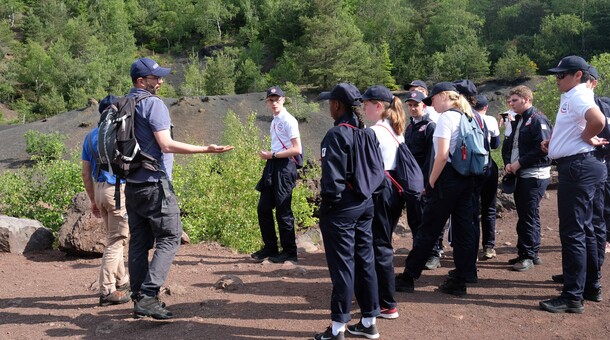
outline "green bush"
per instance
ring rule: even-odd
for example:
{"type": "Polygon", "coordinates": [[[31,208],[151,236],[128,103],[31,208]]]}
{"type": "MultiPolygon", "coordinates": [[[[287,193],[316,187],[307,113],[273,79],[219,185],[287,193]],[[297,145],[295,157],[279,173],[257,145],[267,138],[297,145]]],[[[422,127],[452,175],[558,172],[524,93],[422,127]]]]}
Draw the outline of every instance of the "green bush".
{"type": "Polygon", "coordinates": [[[30,155],[32,160],[37,161],[56,160],[61,158],[66,151],[66,147],[64,143],[66,136],[59,133],[54,133],[46,134],[33,130],[29,130],[24,135],[26,142],[26,152],[30,155]]]}
{"type": "Polygon", "coordinates": [[[37,163],[33,168],[4,172],[0,177],[0,211],[6,215],[37,220],[47,227],[57,232],[64,221],[64,216],[71,203],[73,196],[80,192],[84,191],[81,174],[81,166],[76,155],[70,160],[51,160],[37,163]]]}
{"type": "Polygon", "coordinates": [[[515,47],[510,47],[502,57],[496,62],[494,74],[496,78],[510,82],[519,79],[523,79],[536,74],[537,66],[526,54],[518,54],[515,47]]]}
{"type": "Polygon", "coordinates": [[[534,99],[533,104],[536,108],[547,116],[553,125],[554,125],[556,117],[560,102],[560,97],[561,95],[558,89],[556,84],[556,80],[554,76],[547,76],[544,80],[537,85],[534,95],[534,99]]]}
{"type": "Polygon", "coordinates": [[[284,91],[287,98],[286,108],[298,121],[303,122],[308,121],[311,117],[311,112],[319,112],[319,104],[315,101],[310,103],[306,102],[306,98],[302,95],[298,86],[292,83],[288,82],[281,86],[284,91]]]}
{"type": "MultiPolygon", "coordinates": [[[[260,178],[265,164],[257,155],[260,150],[268,148],[269,140],[259,141],[260,132],[254,124],[256,113],[251,115],[244,126],[234,112],[229,111],[225,123],[225,129],[222,143],[235,146],[234,150],[222,155],[201,155],[191,156],[181,165],[177,164],[174,169],[173,180],[179,200],[182,213],[182,220],[184,228],[195,243],[203,240],[214,241],[241,252],[249,252],[257,249],[262,245],[257,216],[257,208],[259,192],[254,189],[260,178]]],[[[305,187],[300,185],[294,190],[292,204],[297,226],[310,226],[317,222],[312,216],[314,207],[307,199],[312,195],[305,187]]]]}

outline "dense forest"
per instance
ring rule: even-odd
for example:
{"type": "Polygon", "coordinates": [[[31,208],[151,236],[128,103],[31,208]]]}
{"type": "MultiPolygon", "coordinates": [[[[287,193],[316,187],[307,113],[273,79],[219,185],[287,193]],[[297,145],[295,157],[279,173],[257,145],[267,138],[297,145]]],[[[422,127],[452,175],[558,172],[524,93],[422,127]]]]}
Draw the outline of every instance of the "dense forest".
{"type": "Polygon", "coordinates": [[[349,81],[362,88],[372,84],[382,84],[395,89],[408,80],[419,78],[431,82],[464,78],[482,81],[491,78],[508,81],[543,73],[565,55],[578,54],[589,60],[608,51],[610,44],[610,1],[604,0],[335,0],[0,0],[0,101],[20,113],[19,121],[29,121],[84,106],[90,97],[100,98],[109,93],[123,94],[130,87],[129,66],[137,56],[152,56],[164,65],[175,65],[176,76],[164,85],[164,96],[233,94],[260,91],[269,85],[290,83],[307,88],[328,88],[338,81],[349,81]]]}

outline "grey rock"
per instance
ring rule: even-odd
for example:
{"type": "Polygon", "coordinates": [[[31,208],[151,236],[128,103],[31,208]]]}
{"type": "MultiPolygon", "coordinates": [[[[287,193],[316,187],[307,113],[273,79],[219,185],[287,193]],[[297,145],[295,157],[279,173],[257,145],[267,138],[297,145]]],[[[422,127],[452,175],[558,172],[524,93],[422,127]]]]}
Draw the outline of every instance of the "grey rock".
{"type": "Polygon", "coordinates": [[[233,291],[237,290],[244,285],[243,281],[238,277],[234,275],[226,275],[219,279],[213,286],[217,289],[222,289],[228,291],[233,291]]]}
{"type": "Polygon", "coordinates": [[[48,249],[52,248],[54,237],[52,231],[48,228],[44,227],[39,221],[28,219],[21,219],[2,215],[0,218],[0,251],[21,254],[39,250],[48,249]]]}

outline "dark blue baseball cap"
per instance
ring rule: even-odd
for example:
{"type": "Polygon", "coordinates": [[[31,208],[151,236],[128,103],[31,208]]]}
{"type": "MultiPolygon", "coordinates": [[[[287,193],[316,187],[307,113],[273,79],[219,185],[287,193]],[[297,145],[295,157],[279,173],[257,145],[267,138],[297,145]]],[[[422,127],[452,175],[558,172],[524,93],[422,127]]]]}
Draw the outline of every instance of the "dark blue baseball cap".
{"type": "Polygon", "coordinates": [[[109,94],[99,102],[99,105],[98,110],[100,114],[108,107],[113,104],[117,102],[118,99],[119,98],[112,94],[109,94]]]}
{"type": "Polygon", "coordinates": [[[338,100],[347,105],[352,106],[356,106],[360,105],[361,100],[362,96],[359,90],[352,84],[343,82],[338,84],[330,91],[323,92],[318,96],[318,100],[329,100],[331,99],[338,100]]]}
{"type": "Polygon", "coordinates": [[[379,85],[374,85],[376,86],[369,87],[362,96],[362,101],[369,100],[373,100],[382,101],[386,102],[391,103],[394,97],[392,93],[385,86],[379,85]]]}
{"type": "Polygon", "coordinates": [[[599,74],[597,70],[594,66],[590,65],[588,70],[589,74],[596,80],[599,80],[599,74]]]}
{"type": "Polygon", "coordinates": [[[483,95],[478,95],[474,98],[476,99],[476,104],[472,107],[476,110],[480,110],[489,105],[489,103],[487,97],[483,95]]]}
{"type": "Polygon", "coordinates": [[[436,84],[435,84],[429,96],[423,99],[422,101],[428,106],[432,105],[432,97],[442,92],[448,91],[452,91],[458,93],[458,92],[454,84],[450,82],[441,82],[436,84]]]}
{"type": "Polygon", "coordinates": [[[281,88],[278,86],[271,86],[266,92],[266,97],[264,98],[267,98],[271,96],[274,96],[285,97],[285,95],[281,88]]]}
{"type": "Polygon", "coordinates": [[[133,78],[145,77],[149,76],[164,77],[170,74],[171,70],[170,68],[164,68],[159,66],[157,62],[149,58],[140,58],[132,63],[130,71],[130,76],[133,78]]]}
{"type": "Polygon", "coordinates": [[[427,86],[425,82],[421,80],[413,80],[411,83],[407,84],[407,88],[414,87],[422,87],[427,90],[428,90],[427,86]]]}
{"type": "Polygon", "coordinates": [[[583,70],[585,71],[589,69],[589,64],[582,57],[573,55],[571,56],[567,56],[561,59],[557,66],[548,70],[549,73],[560,73],[568,71],[574,71],[583,70]]]}
{"type": "Polygon", "coordinates": [[[405,102],[410,101],[415,101],[419,103],[423,101],[425,97],[424,94],[418,91],[409,91],[408,93],[407,91],[405,102]]]}
{"type": "Polygon", "coordinates": [[[463,94],[461,95],[471,97],[477,95],[477,89],[475,85],[471,80],[467,79],[460,79],[462,80],[457,80],[453,82],[456,89],[458,93],[463,94]]]}

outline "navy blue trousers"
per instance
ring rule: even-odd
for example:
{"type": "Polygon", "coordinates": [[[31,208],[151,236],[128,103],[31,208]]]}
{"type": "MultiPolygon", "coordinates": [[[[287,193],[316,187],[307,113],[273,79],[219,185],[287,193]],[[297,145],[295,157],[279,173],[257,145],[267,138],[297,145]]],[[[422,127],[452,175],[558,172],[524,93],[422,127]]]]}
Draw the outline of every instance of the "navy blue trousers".
{"type": "Polygon", "coordinates": [[[320,207],[320,219],[319,223],[323,238],[327,262],[332,283],[331,308],[331,321],[346,323],[351,319],[350,313],[352,298],[354,294],[361,310],[362,317],[375,317],[380,314],[377,279],[373,247],[372,222],[374,211],[372,198],[364,200],[356,197],[349,191],[344,191],[342,200],[338,203],[330,204],[323,201],[320,207]]]}
{"type": "Polygon", "coordinates": [[[498,185],[498,168],[496,163],[492,159],[490,170],[490,174],[484,178],[480,192],[481,230],[482,248],[495,248],[496,210],[496,201],[498,185]]]}
{"type": "Polygon", "coordinates": [[[449,217],[452,217],[452,241],[454,262],[456,267],[456,279],[476,279],[476,262],[478,249],[479,229],[473,222],[473,214],[474,204],[473,199],[474,181],[473,177],[466,177],[462,176],[454,170],[450,163],[447,162],[433,189],[428,186],[426,190],[426,203],[424,209],[422,226],[417,234],[414,246],[406,260],[405,273],[415,279],[419,278],[432,249],[437,242],[449,217]]]}
{"type": "Polygon", "coordinates": [[[259,225],[263,242],[266,249],[276,252],[278,248],[273,213],[275,207],[275,217],[277,221],[282,251],[290,255],[297,255],[297,251],[294,224],[294,216],[291,207],[292,195],[293,189],[296,184],[297,176],[296,167],[293,161],[289,159],[277,159],[273,160],[268,160],[260,182],[256,187],[260,192],[260,197],[257,209],[259,225]]]}
{"type": "Polygon", "coordinates": [[[396,188],[386,176],[385,181],[373,196],[374,208],[374,215],[372,225],[374,253],[375,255],[375,268],[377,276],[380,307],[390,309],[396,307],[395,294],[394,253],[392,243],[392,236],[401,214],[404,205],[403,200],[396,188]]]}
{"type": "MultiPolygon", "coordinates": [[[[596,261],[598,265],[598,279],[601,279],[601,268],[603,265],[605,258],[605,246],[607,238],[607,222],[606,217],[610,217],[606,215],[606,212],[610,203],[610,198],[607,197],[610,193],[608,179],[608,174],[597,187],[595,193],[595,197],[593,201],[593,213],[592,222],[597,243],[597,259],[589,259],[588,261],[596,261]]],[[[604,163],[606,167],[606,175],[608,172],[608,164],[606,160],[604,163]]],[[[586,284],[586,288],[592,285],[590,284],[586,284]]],[[[590,280],[589,275],[586,280],[590,280]]]]}
{"type": "Polygon", "coordinates": [[[516,229],[518,238],[517,243],[518,256],[525,258],[533,259],[537,257],[541,243],[541,227],[539,205],[549,183],[551,179],[523,178],[519,177],[516,182],[514,197],[518,218],[516,229]]]}
{"type": "Polygon", "coordinates": [[[558,194],[559,229],[562,248],[562,264],[564,279],[564,284],[561,296],[573,300],[581,300],[584,289],[595,289],[599,287],[598,239],[592,222],[593,212],[593,203],[596,191],[607,176],[605,165],[591,154],[581,154],[557,160],[559,177],[558,194]]]}

